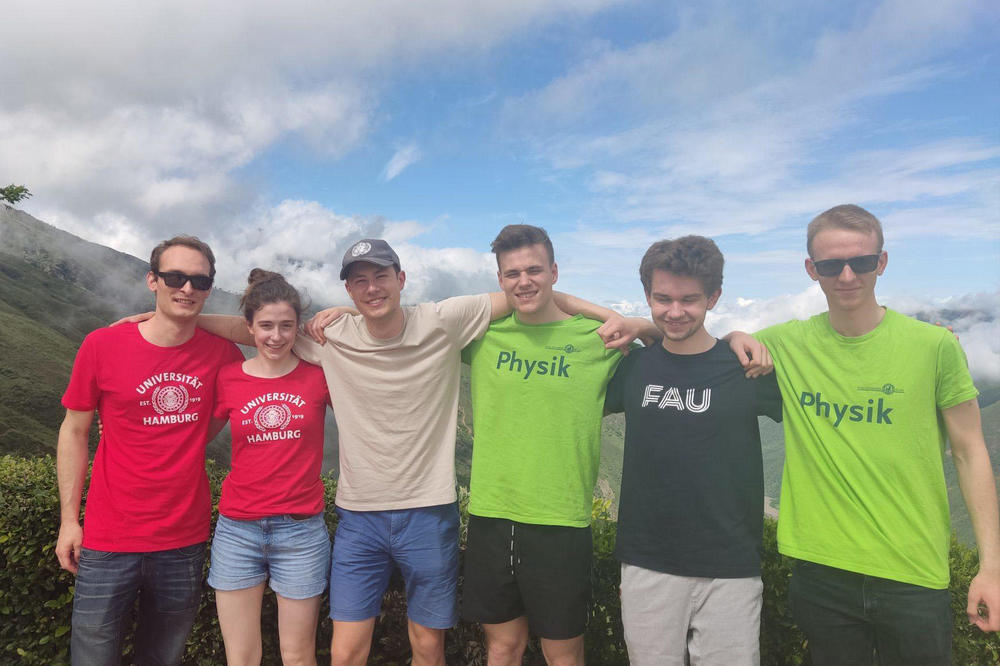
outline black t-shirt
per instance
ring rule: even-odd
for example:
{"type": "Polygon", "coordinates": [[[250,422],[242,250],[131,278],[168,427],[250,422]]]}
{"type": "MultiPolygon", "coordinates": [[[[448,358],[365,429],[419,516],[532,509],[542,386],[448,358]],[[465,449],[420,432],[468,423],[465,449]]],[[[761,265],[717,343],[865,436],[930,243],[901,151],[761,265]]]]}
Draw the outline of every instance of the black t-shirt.
{"type": "Polygon", "coordinates": [[[781,421],[781,400],[774,374],[759,379],[747,380],[738,361],[726,344],[718,342],[710,351],[691,355],[671,354],[660,345],[634,350],[622,361],[607,390],[606,409],[610,412],[625,411],[626,429],[616,555],[621,562],[680,576],[722,578],[759,576],[763,513],[763,481],[758,414],[781,421]]]}

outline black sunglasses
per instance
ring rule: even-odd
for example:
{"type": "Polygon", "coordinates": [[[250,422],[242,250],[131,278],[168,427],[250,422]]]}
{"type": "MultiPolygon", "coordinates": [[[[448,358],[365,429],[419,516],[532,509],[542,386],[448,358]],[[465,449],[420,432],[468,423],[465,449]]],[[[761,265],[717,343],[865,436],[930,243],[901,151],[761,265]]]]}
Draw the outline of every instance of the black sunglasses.
{"type": "Polygon", "coordinates": [[[839,276],[843,270],[845,265],[850,265],[852,271],[856,274],[863,274],[873,272],[877,267],[880,254],[872,254],[853,257],[846,259],[831,259],[812,261],[816,271],[820,276],[829,277],[839,276]]]}
{"type": "Polygon", "coordinates": [[[206,291],[211,289],[213,282],[213,278],[208,276],[200,275],[188,275],[184,273],[175,271],[165,272],[153,271],[154,275],[162,279],[167,286],[173,288],[182,288],[189,280],[194,289],[201,291],[206,291]]]}

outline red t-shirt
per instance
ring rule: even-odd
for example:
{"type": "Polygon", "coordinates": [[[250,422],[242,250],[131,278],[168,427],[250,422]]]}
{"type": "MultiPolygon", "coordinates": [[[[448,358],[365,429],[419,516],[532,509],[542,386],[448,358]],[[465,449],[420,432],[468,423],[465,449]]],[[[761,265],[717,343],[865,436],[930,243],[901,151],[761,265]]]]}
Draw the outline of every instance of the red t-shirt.
{"type": "Polygon", "coordinates": [[[223,483],[219,511],[230,519],[251,520],[282,514],[316,514],[324,509],[324,488],[320,478],[323,454],[325,409],[330,399],[322,368],[302,361],[289,373],[281,377],[267,378],[251,376],[244,372],[240,361],[220,370],[216,391],[215,417],[230,420],[232,444],[231,469],[223,483]]]}
{"type": "Polygon", "coordinates": [[[76,411],[99,410],[104,429],[94,460],[92,475],[85,508],[83,547],[114,552],[145,552],[172,549],[206,541],[209,535],[210,494],[203,460],[219,368],[244,357],[233,343],[198,329],[190,340],[176,347],[157,347],[143,338],[135,323],[95,330],[85,338],[78,352],[62,405],[76,411]]]}

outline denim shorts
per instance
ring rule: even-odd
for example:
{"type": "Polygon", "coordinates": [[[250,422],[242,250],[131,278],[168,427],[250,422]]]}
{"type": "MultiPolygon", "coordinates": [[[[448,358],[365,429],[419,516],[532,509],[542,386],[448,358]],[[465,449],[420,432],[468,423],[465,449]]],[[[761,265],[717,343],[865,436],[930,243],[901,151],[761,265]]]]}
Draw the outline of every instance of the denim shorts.
{"type": "Polygon", "coordinates": [[[405,580],[408,618],[428,628],[445,629],[457,624],[458,539],[459,517],[456,503],[435,506],[383,511],[353,511],[336,507],[339,523],[335,534],[330,579],[330,617],[337,621],[361,621],[377,616],[394,567],[398,566],[405,580]]]}
{"type": "Polygon", "coordinates": [[[321,595],[326,588],[330,557],[330,540],[323,513],[299,520],[287,515],[272,516],[256,520],[236,520],[219,515],[211,548],[211,562],[207,583],[216,590],[231,591],[253,587],[270,578],[270,587],[277,594],[288,599],[305,599],[321,595]]]}

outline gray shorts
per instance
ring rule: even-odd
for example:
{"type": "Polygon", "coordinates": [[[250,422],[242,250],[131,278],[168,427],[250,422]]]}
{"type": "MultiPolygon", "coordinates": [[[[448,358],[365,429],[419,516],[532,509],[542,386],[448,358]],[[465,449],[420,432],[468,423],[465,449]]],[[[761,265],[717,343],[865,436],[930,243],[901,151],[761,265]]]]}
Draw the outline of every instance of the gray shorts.
{"type": "Polygon", "coordinates": [[[762,583],[760,577],[723,579],[675,576],[623,563],[621,577],[621,596],[624,631],[630,662],[634,666],[700,665],[755,666],[759,665],[759,632],[762,601],[762,583]]]}

